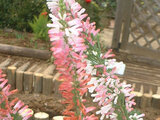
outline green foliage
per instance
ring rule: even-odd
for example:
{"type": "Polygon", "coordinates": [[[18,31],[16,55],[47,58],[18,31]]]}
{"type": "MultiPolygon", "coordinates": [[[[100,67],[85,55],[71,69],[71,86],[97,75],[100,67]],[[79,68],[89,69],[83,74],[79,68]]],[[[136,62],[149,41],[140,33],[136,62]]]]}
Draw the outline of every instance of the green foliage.
{"type": "Polygon", "coordinates": [[[34,16],[34,18],[33,22],[29,22],[29,24],[31,27],[33,31],[35,38],[36,39],[41,39],[47,41],[49,40],[48,33],[49,28],[47,26],[48,21],[49,23],[48,18],[48,16],[42,15],[40,13],[39,17],[34,16]]]}
{"type": "MultiPolygon", "coordinates": [[[[22,120],[23,119],[18,113],[18,112],[14,114],[11,114],[11,115],[14,119],[15,120],[22,120]]],[[[0,108],[4,109],[8,109],[6,107],[6,102],[4,101],[0,104],[0,108]]]]}
{"type": "Polygon", "coordinates": [[[29,25],[28,26],[28,21],[29,21],[33,20],[34,16],[35,16],[39,15],[43,8],[44,10],[45,6],[46,8],[45,3],[47,1],[43,0],[1,0],[0,5],[1,10],[0,11],[0,28],[4,28],[6,27],[15,29],[21,31],[31,31],[31,29],[29,25]]]}
{"type": "Polygon", "coordinates": [[[99,23],[100,19],[99,12],[100,12],[100,8],[95,2],[87,3],[86,4],[85,0],[77,0],[82,6],[82,7],[86,9],[86,13],[88,14],[91,19],[91,22],[96,22],[96,25],[99,29],[100,25],[100,21],[99,23]]]}
{"type": "Polygon", "coordinates": [[[17,39],[25,40],[24,39],[24,38],[23,34],[16,32],[15,35],[17,39]]]}
{"type": "Polygon", "coordinates": [[[13,120],[22,120],[23,119],[18,113],[18,112],[15,114],[11,114],[11,115],[13,118],[13,120]]]}
{"type": "MultiPolygon", "coordinates": [[[[109,20],[109,17],[112,18],[116,15],[113,14],[115,14],[116,8],[116,0],[92,0],[92,2],[88,3],[85,2],[85,0],[77,0],[77,2],[79,2],[82,6],[83,7],[86,9],[86,14],[87,12],[91,19],[91,22],[96,22],[96,23],[97,28],[101,28],[104,27],[104,23],[101,21],[104,21],[101,19],[107,19],[107,16],[109,20]]],[[[106,21],[104,20],[106,22],[108,21],[106,21]]]]}
{"type": "Polygon", "coordinates": [[[6,104],[4,100],[0,105],[0,108],[5,109],[5,106],[6,104]]]}

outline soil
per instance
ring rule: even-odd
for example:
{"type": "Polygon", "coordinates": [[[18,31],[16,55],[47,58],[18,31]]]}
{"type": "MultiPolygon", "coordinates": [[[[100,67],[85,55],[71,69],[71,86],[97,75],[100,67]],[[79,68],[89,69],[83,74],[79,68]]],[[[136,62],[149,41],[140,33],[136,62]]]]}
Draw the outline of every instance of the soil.
{"type": "MultiPolygon", "coordinates": [[[[58,96],[53,95],[47,96],[39,94],[30,94],[20,93],[10,97],[12,98],[10,99],[17,97],[22,100],[25,104],[29,105],[30,108],[33,109],[34,112],[37,112],[42,111],[47,113],[50,114],[50,117],[61,115],[63,111],[65,106],[62,103],[61,105],[62,98],[58,96]]],[[[27,47],[39,49],[43,49],[48,50],[49,48],[49,47],[46,43],[46,41],[40,40],[34,40],[34,35],[30,33],[23,33],[11,30],[9,31],[4,30],[0,30],[0,43],[3,44],[15,45],[18,46],[27,47]]],[[[7,58],[11,58],[13,62],[16,61],[21,61],[25,63],[25,62],[29,61],[32,63],[38,62],[45,63],[49,61],[47,61],[36,59],[23,57],[13,56],[8,55],[0,54],[0,62],[5,60],[7,58]]],[[[160,117],[160,109],[148,108],[144,110],[144,109],[137,108],[142,112],[145,113],[146,117],[145,116],[144,120],[156,120],[156,118],[160,117]]],[[[126,62],[135,62],[133,58],[129,55],[128,54],[115,52],[117,56],[116,58],[120,61],[122,60],[126,62]]],[[[148,65],[144,63],[139,63],[139,64],[143,64],[148,65]]],[[[90,105],[90,102],[89,103],[90,105]]]]}
{"type": "Polygon", "coordinates": [[[49,42],[44,40],[38,39],[36,39],[32,33],[22,32],[17,31],[10,29],[0,29],[0,43],[11,45],[19,46],[24,47],[39,49],[44,50],[49,50],[50,46],[48,45],[51,45],[47,43],[49,42]]]}
{"type": "MultiPolygon", "coordinates": [[[[39,112],[45,112],[49,114],[52,119],[53,116],[62,115],[62,113],[65,107],[62,103],[61,105],[62,99],[60,97],[53,95],[48,96],[37,94],[16,94],[18,95],[14,95],[13,98],[17,97],[30,107],[34,112],[34,113],[39,112]]],[[[138,110],[145,114],[145,116],[144,120],[157,120],[155,119],[160,118],[160,109],[155,109],[150,107],[150,108],[145,109],[135,108],[138,110]]],[[[98,105],[94,104],[95,105],[91,104],[93,102],[88,102],[87,105],[89,106],[93,105],[91,106],[97,106],[98,108],[98,105]]],[[[91,101],[91,99],[88,100],[91,101]]]]}

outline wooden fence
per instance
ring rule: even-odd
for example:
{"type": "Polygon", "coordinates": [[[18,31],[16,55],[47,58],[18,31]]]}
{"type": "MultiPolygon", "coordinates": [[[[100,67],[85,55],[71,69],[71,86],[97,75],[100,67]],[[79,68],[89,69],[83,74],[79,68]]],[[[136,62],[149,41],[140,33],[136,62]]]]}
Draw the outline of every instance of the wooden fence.
{"type": "Polygon", "coordinates": [[[0,69],[2,69],[7,76],[8,82],[11,86],[11,89],[19,89],[17,90],[21,93],[32,93],[48,95],[52,94],[59,95],[58,89],[59,87],[60,81],[57,80],[60,74],[56,72],[55,67],[54,65],[46,64],[41,64],[26,62],[27,63],[22,63],[19,61],[13,63],[11,59],[9,58],[7,59],[1,63],[0,64],[0,69]]]}
{"type": "Polygon", "coordinates": [[[116,19],[114,33],[113,37],[112,48],[117,48],[132,53],[148,57],[151,57],[157,60],[160,60],[160,0],[118,0],[117,6],[116,19]],[[120,42],[120,47],[119,45],[120,42]]]}

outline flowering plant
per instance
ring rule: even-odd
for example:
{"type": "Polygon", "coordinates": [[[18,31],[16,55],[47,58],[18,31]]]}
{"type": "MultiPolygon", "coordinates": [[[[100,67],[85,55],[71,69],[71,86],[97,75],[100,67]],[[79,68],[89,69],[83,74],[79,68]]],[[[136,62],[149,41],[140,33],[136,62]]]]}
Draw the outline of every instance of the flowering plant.
{"type": "Polygon", "coordinates": [[[90,0],[84,0],[87,2],[85,3],[90,3],[92,1],[90,0]]]}
{"type": "Polygon", "coordinates": [[[66,117],[63,119],[68,120],[98,120],[98,118],[93,114],[90,115],[86,113],[96,109],[95,107],[85,107],[84,102],[86,101],[83,96],[89,90],[93,98],[93,102],[98,102],[100,110],[97,111],[96,114],[101,114],[100,120],[102,120],[105,118],[112,120],[143,120],[144,113],[143,115],[134,110],[132,106],[136,104],[133,98],[134,94],[130,93],[133,91],[130,84],[122,83],[120,81],[116,74],[123,74],[125,66],[122,62],[118,63],[115,59],[108,59],[115,55],[110,53],[113,51],[111,50],[104,54],[101,53],[101,49],[99,41],[99,37],[97,33],[100,31],[96,29],[95,23],[90,23],[90,18],[84,13],[85,9],[80,6],[75,0],[48,0],[47,4],[51,12],[50,16],[53,23],[47,25],[51,28],[48,33],[53,47],[51,48],[55,60],[54,63],[58,67],[56,68],[61,74],[60,79],[62,83],[59,88],[65,100],[63,103],[68,104],[65,111],[63,113],[66,117]]]}
{"type": "Polygon", "coordinates": [[[6,83],[9,81],[3,77],[5,77],[5,74],[2,73],[2,70],[0,70],[0,120],[26,120],[32,116],[32,112],[31,110],[27,110],[28,106],[26,104],[24,107],[24,103],[17,98],[13,99],[15,100],[9,101],[9,96],[16,93],[18,89],[10,91],[10,89],[11,85],[6,83]]]}

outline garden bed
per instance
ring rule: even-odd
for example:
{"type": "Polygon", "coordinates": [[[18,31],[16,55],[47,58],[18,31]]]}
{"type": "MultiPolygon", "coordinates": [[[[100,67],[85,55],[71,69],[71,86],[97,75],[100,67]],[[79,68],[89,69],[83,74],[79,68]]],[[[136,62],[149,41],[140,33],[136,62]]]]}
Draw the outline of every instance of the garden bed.
{"type": "Polygon", "coordinates": [[[5,28],[7,29],[0,29],[0,42],[1,44],[5,44],[17,46],[23,47],[32,48],[43,50],[49,50],[50,46],[50,44],[48,44],[49,42],[44,40],[36,39],[35,39],[33,34],[32,33],[24,32],[14,31],[16,30],[5,28]]]}
{"type": "MultiPolygon", "coordinates": [[[[13,97],[18,97],[22,100],[28,105],[29,105],[31,109],[33,109],[34,112],[38,112],[42,111],[47,113],[52,117],[56,115],[61,115],[64,109],[64,105],[61,104],[62,98],[53,93],[54,94],[49,95],[37,94],[31,93],[33,94],[27,94],[23,92],[13,96],[11,97],[15,98],[13,97]]],[[[13,59],[12,60],[11,64],[13,64],[17,61],[21,61],[21,64],[23,64],[27,62],[31,62],[32,64],[33,65],[38,63],[41,64],[46,64],[46,61],[37,59],[29,58],[24,57],[12,56],[1,54],[0,55],[0,62],[4,61],[7,58],[13,59]]],[[[146,114],[146,118],[145,116],[144,120],[154,120],[159,117],[160,117],[160,109],[155,109],[151,107],[150,108],[146,107],[148,108],[142,109],[138,108],[138,109],[146,114]]],[[[149,65],[145,65],[142,63],[138,63],[140,64],[134,64],[136,65],[144,67],[150,67],[150,69],[154,69],[157,67],[153,67],[149,65]]],[[[129,62],[125,62],[128,64],[127,65],[133,64],[133,62],[128,63],[129,62]]],[[[128,61],[129,61],[129,58],[127,58],[126,61],[128,61]]],[[[89,105],[92,105],[91,102],[89,102],[89,105]]],[[[121,54],[121,59],[123,58],[121,54]]],[[[93,105],[97,106],[96,104],[93,105]]]]}
{"type": "MultiPolygon", "coordinates": [[[[58,97],[53,95],[48,96],[42,95],[26,94],[18,94],[12,97],[18,97],[26,103],[34,112],[38,112],[42,111],[48,113],[50,116],[51,119],[53,116],[62,115],[62,113],[64,109],[64,105],[62,104],[61,103],[62,100],[58,97]]],[[[156,120],[156,118],[160,117],[160,109],[156,109],[149,107],[151,108],[143,109],[137,108],[142,112],[144,112],[146,116],[145,116],[144,120],[156,120]]],[[[94,104],[89,104],[92,105],[94,104]]]]}
{"type": "MultiPolygon", "coordinates": [[[[27,104],[28,104],[33,111],[36,112],[42,111],[47,113],[52,117],[56,115],[61,115],[63,111],[64,107],[65,106],[61,104],[62,99],[54,94],[47,96],[40,94],[30,94],[20,93],[11,97],[18,97],[22,100],[27,104]]],[[[49,46],[48,45],[47,46],[45,41],[39,40],[33,42],[33,35],[29,33],[23,33],[15,31],[7,31],[1,30],[0,33],[0,43],[5,44],[13,45],[23,47],[34,48],[44,50],[49,50],[49,46]]],[[[127,63],[135,64],[141,66],[146,66],[149,68],[158,68],[159,63],[155,64],[156,67],[151,66],[153,65],[149,65],[146,63],[142,63],[143,60],[141,58],[141,62],[137,63],[137,57],[133,56],[134,55],[129,55],[125,53],[116,53],[116,59],[118,59],[118,61],[124,61],[127,63]]],[[[45,60],[36,59],[24,57],[15,56],[0,54],[0,63],[6,59],[6,58],[10,58],[12,59],[12,63],[11,64],[15,63],[16,61],[20,61],[22,65],[23,64],[27,62],[30,62],[32,65],[36,63],[42,64],[46,64],[47,61],[45,60]]],[[[143,119],[146,120],[154,120],[159,117],[160,117],[160,109],[155,109],[151,107],[143,109],[138,108],[138,109],[146,114],[146,117],[143,119]]],[[[93,105],[91,104],[89,103],[89,105],[93,105]]],[[[156,62],[151,61],[154,63],[156,62]]]]}

